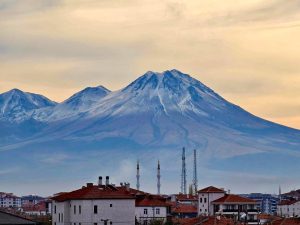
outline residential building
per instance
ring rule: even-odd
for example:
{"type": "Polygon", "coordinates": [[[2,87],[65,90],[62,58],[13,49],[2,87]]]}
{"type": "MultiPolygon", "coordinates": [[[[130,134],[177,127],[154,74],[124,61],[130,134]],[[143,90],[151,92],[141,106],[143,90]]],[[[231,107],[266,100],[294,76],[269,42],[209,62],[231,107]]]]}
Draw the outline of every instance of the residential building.
{"type": "Polygon", "coordinates": [[[161,221],[162,223],[166,222],[168,214],[170,213],[170,204],[167,203],[166,198],[156,195],[146,195],[142,194],[140,195],[136,195],[135,212],[136,221],[138,224],[145,225],[149,224],[153,221],[161,221]]]}
{"type": "Polygon", "coordinates": [[[209,187],[202,189],[198,191],[198,215],[214,215],[214,210],[212,202],[224,196],[225,194],[225,193],[224,189],[220,189],[212,186],[209,186],[209,187]]]}
{"type": "Polygon", "coordinates": [[[198,202],[198,197],[197,195],[183,194],[179,193],[181,194],[175,194],[170,196],[169,198],[171,202],[176,202],[182,204],[189,204],[197,206],[198,202]]]}
{"type": "Polygon", "coordinates": [[[198,213],[198,211],[197,206],[191,204],[175,203],[174,205],[174,202],[171,208],[171,213],[173,217],[178,218],[193,218],[197,217],[198,213]]]}
{"type": "Polygon", "coordinates": [[[12,193],[8,193],[0,192],[0,208],[20,208],[21,206],[21,198],[16,196],[12,193]]]}
{"type": "Polygon", "coordinates": [[[258,214],[257,205],[256,201],[248,198],[242,197],[238,195],[229,194],[225,194],[224,196],[211,202],[213,205],[213,210],[215,215],[223,215],[229,218],[231,218],[235,221],[243,221],[248,223],[246,224],[257,224],[258,222],[258,214]]]}
{"type": "Polygon", "coordinates": [[[35,205],[42,201],[44,201],[44,198],[36,195],[26,195],[28,196],[23,196],[21,197],[22,205],[27,205],[32,204],[30,205],[35,205]]]}
{"type": "Polygon", "coordinates": [[[47,207],[47,202],[45,201],[41,201],[34,205],[29,203],[30,204],[25,204],[22,206],[22,210],[24,214],[31,215],[40,216],[49,215],[49,209],[47,207]]]}
{"type": "Polygon", "coordinates": [[[277,209],[277,215],[284,217],[300,217],[300,200],[283,200],[278,204],[277,209]]]}
{"type": "Polygon", "coordinates": [[[53,201],[52,225],[84,225],[88,224],[95,225],[122,224],[133,225],[135,224],[135,202],[136,198],[129,191],[115,187],[114,185],[109,184],[109,177],[106,177],[105,185],[102,185],[102,177],[99,177],[99,182],[97,186],[90,183],[80,189],[71,192],[59,194],[52,198],[53,201]]]}
{"type": "Polygon", "coordinates": [[[249,194],[242,194],[241,196],[252,199],[256,201],[258,205],[257,206],[259,212],[268,214],[272,215],[276,213],[277,211],[277,205],[279,201],[279,197],[276,195],[267,194],[257,193],[253,193],[249,194]]]}

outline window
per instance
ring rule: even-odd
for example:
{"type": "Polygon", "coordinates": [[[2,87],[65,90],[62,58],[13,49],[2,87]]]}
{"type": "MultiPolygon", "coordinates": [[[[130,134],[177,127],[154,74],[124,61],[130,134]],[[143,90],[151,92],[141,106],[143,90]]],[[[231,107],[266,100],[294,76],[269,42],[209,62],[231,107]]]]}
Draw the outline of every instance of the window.
{"type": "Polygon", "coordinates": [[[144,209],[144,214],[147,215],[148,214],[148,210],[146,209],[144,209]]]}
{"type": "Polygon", "coordinates": [[[110,204],[110,207],[112,207],[112,204],[110,204]]]}
{"type": "Polygon", "coordinates": [[[200,198],[200,203],[202,203],[202,198],[200,198]]]}
{"type": "Polygon", "coordinates": [[[81,223],[78,224],[81,225],[81,223]]]}
{"type": "Polygon", "coordinates": [[[207,198],[204,198],[204,203],[208,202],[207,201],[207,198]]]}
{"type": "Polygon", "coordinates": [[[76,223],[73,224],[76,225],[76,223]]]}
{"type": "Polygon", "coordinates": [[[81,214],[81,205],[79,205],[79,214],[81,214]]]}
{"type": "Polygon", "coordinates": [[[97,214],[98,213],[98,209],[97,205],[94,205],[94,214],[97,214]]]}
{"type": "Polygon", "coordinates": [[[114,222],[110,221],[110,225],[114,224],[112,223],[114,222]]]}
{"type": "Polygon", "coordinates": [[[61,221],[60,212],[59,214],[59,222],[61,222],[60,219],[61,221]]]}
{"type": "Polygon", "coordinates": [[[156,208],[156,214],[159,215],[160,213],[160,209],[158,208],[156,208]]]}
{"type": "Polygon", "coordinates": [[[76,205],[74,205],[74,214],[76,214],[76,205]]]}
{"type": "Polygon", "coordinates": [[[148,224],[147,220],[144,220],[143,223],[143,225],[147,225],[148,224]]]}
{"type": "Polygon", "coordinates": [[[64,222],[63,216],[63,212],[61,215],[61,222],[64,222]]]}
{"type": "Polygon", "coordinates": [[[97,225],[97,223],[94,223],[94,225],[97,225]]]}
{"type": "Polygon", "coordinates": [[[54,207],[54,214],[56,214],[56,204],[54,207]]]}

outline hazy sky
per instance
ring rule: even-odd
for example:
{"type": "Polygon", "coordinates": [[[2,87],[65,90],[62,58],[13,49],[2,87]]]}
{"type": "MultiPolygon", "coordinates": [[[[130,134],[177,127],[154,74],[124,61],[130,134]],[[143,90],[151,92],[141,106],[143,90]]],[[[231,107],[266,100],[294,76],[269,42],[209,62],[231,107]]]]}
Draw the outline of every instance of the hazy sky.
{"type": "Polygon", "coordinates": [[[195,77],[232,102],[261,117],[300,129],[300,0],[160,0],[0,0],[0,93],[15,88],[42,94],[56,101],[61,101],[87,86],[103,85],[112,90],[120,89],[148,70],[159,71],[176,68],[195,77]]]}

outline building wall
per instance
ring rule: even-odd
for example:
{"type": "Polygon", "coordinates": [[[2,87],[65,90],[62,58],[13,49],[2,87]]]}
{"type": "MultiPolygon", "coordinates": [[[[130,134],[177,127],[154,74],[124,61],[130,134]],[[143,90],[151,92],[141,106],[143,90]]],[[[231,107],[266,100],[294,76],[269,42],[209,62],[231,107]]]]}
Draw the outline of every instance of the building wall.
{"type": "Polygon", "coordinates": [[[20,208],[21,206],[21,198],[10,194],[9,194],[4,193],[0,194],[0,207],[7,208],[11,207],[16,208],[20,208]]]}
{"type": "Polygon", "coordinates": [[[105,222],[100,220],[108,220],[108,224],[112,223],[113,224],[122,224],[135,225],[135,199],[121,199],[119,200],[74,200],[63,202],[64,203],[53,202],[53,209],[56,205],[57,210],[56,215],[53,210],[53,225],[71,225],[89,225],[97,223],[97,225],[101,225],[105,222]],[[64,213],[64,222],[59,222],[59,213],[64,213]],[[94,206],[97,206],[97,214],[94,213],[94,206]],[[81,213],[78,211],[81,206],[81,213]],[[74,211],[74,207],[77,209],[74,211]]]}
{"type": "Polygon", "coordinates": [[[290,205],[278,205],[277,210],[277,214],[284,217],[291,217],[298,216],[299,218],[300,214],[300,201],[299,201],[295,203],[290,205]]]}
{"type": "Polygon", "coordinates": [[[135,216],[138,222],[142,221],[141,222],[145,220],[150,221],[154,218],[155,219],[159,219],[163,218],[164,221],[166,221],[167,215],[167,207],[144,207],[140,206],[142,207],[135,207],[135,216]],[[147,214],[144,213],[145,208],[147,210],[147,214]],[[159,213],[156,212],[157,209],[159,209],[159,213]]]}
{"type": "Polygon", "coordinates": [[[213,215],[213,205],[211,202],[220,198],[224,196],[226,194],[222,193],[199,193],[198,196],[198,215],[202,215],[204,214],[209,215],[213,215]]]}

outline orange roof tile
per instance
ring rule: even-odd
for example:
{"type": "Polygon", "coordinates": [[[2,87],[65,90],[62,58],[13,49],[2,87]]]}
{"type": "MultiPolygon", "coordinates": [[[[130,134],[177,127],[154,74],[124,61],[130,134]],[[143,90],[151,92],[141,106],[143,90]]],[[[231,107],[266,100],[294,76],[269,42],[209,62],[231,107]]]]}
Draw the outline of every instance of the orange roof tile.
{"type": "Polygon", "coordinates": [[[198,211],[197,212],[197,207],[193,205],[187,204],[177,204],[176,206],[172,207],[172,210],[171,211],[175,213],[197,213],[198,211]]]}
{"type": "Polygon", "coordinates": [[[222,189],[217,188],[213,186],[208,186],[210,187],[207,187],[198,191],[198,193],[224,193],[226,192],[222,189]]]}
{"type": "Polygon", "coordinates": [[[226,194],[226,195],[212,202],[213,204],[224,203],[243,203],[256,204],[256,201],[248,198],[242,197],[238,195],[228,194],[226,194]]]}
{"type": "Polygon", "coordinates": [[[80,189],[70,192],[61,194],[54,197],[52,199],[56,201],[63,201],[77,199],[136,199],[134,198],[136,197],[126,190],[120,190],[115,187],[111,185],[106,186],[104,185],[99,186],[95,185],[87,185],[87,187],[83,187],[80,189]]]}

